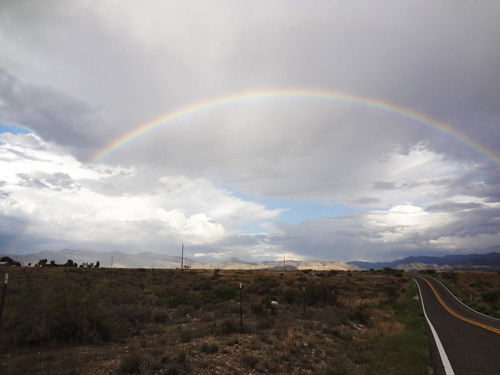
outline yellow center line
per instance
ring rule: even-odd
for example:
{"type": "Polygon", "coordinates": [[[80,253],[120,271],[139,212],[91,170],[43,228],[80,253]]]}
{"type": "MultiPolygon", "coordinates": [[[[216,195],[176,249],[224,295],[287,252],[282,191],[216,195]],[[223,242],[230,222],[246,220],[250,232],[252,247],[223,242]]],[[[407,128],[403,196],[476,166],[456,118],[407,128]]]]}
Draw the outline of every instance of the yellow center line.
{"type": "Polygon", "coordinates": [[[461,316],[450,309],[442,300],[439,295],[430,282],[426,279],[420,276],[414,275],[422,279],[428,284],[443,307],[451,314],[459,319],[460,319],[467,322],[481,327],[489,330],[496,333],[500,334],[500,329],[495,328],[466,318],[461,316]]]}

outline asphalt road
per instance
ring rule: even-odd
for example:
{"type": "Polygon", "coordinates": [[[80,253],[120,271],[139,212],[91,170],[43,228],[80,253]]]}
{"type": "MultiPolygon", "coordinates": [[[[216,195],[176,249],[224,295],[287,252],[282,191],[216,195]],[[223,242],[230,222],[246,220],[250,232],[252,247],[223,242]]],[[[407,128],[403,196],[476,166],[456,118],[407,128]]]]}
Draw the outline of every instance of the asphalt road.
{"type": "Polygon", "coordinates": [[[454,374],[459,375],[477,375],[500,374],[500,321],[480,315],[462,304],[453,296],[438,282],[432,278],[415,276],[414,278],[419,285],[424,304],[425,311],[438,336],[445,351],[454,374]],[[433,291],[429,283],[431,284],[435,291],[433,291]],[[440,302],[435,293],[440,297],[440,302]]]}

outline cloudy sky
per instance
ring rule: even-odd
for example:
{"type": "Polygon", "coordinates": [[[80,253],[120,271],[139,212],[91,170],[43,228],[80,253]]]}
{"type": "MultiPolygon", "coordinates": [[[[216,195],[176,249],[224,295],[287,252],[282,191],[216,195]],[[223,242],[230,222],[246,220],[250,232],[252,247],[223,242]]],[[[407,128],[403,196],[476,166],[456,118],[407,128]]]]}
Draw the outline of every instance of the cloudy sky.
{"type": "Polygon", "coordinates": [[[0,253],[19,255],[46,250],[90,248],[101,251],[156,252],[178,256],[183,242],[187,256],[205,260],[220,260],[234,256],[246,260],[273,260],[286,254],[289,259],[367,260],[380,261],[415,255],[500,251],[500,3],[496,1],[341,1],[232,1],[2,0],[0,8],[0,253]],[[177,112],[185,113],[130,140],[95,163],[100,151],[135,129],[177,112]],[[253,98],[230,101],[248,94],[253,98]]]}

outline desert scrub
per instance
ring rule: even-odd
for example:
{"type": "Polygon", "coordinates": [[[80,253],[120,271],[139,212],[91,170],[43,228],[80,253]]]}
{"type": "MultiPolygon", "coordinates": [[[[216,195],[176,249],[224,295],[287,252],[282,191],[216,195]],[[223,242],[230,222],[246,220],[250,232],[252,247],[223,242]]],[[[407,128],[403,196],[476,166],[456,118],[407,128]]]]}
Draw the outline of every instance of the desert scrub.
{"type": "Polygon", "coordinates": [[[6,317],[5,330],[7,335],[13,337],[16,344],[41,343],[52,341],[74,341],[84,343],[100,341],[107,341],[113,338],[123,336],[127,330],[127,325],[124,319],[114,316],[101,306],[101,301],[105,296],[104,287],[100,285],[94,287],[83,284],[68,282],[60,283],[56,278],[48,277],[41,283],[18,288],[14,297],[10,299],[9,313],[6,317]]]}
{"type": "MultiPolygon", "coordinates": [[[[496,318],[500,318],[500,314],[498,311],[500,308],[500,291],[496,290],[493,290],[480,293],[480,298],[478,301],[478,296],[472,295],[473,299],[471,300],[470,291],[458,286],[457,280],[458,276],[456,273],[450,273],[457,276],[449,276],[438,279],[454,296],[473,309],[483,314],[496,318]]],[[[470,285],[471,288],[481,287],[486,283],[481,280],[470,285]]]]}
{"type": "Polygon", "coordinates": [[[245,349],[242,349],[241,354],[242,362],[245,368],[254,369],[259,361],[259,358],[255,355],[249,352],[245,349]]]}
{"type": "Polygon", "coordinates": [[[143,362],[143,358],[137,353],[133,353],[126,355],[122,356],[121,361],[119,366],[119,370],[121,373],[128,374],[132,374],[139,373],[141,369],[141,366],[143,362]]]}
{"type": "Polygon", "coordinates": [[[203,342],[200,347],[200,351],[204,353],[211,354],[217,353],[219,350],[219,346],[217,342],[212,342],[214,341],[210,342],[203,342]]]}
{"type": "Polygon", "coordinates": [[[417,292],[416,284],[412,281],[407,287],[406,293],[399,301],[395,308],[390,305],[385,305],[385,309],[375,315],[377,319],[374,323],[374,328],[365,330],[363,337],[364,341],[354,341],[352,346],[354,350],[352,354],[352,359],[369,374],[404,374],[427,375],[430,362],[427,354],[428,346],[428,338],[424,326],[422,309],[420,302],[412,298],[417,292]]]}

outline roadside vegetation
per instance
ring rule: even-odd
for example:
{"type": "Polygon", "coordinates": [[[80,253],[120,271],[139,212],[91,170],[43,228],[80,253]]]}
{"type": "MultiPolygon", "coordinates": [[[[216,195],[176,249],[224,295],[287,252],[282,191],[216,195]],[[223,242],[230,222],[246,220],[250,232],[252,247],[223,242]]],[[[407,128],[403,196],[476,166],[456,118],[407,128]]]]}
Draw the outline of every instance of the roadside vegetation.
{"type": "Polygon", "coordinates": [[[464,303],[473,309],[483,314],[496,318],[500,318],[500,272],[437,272],[433,269],[420,272],[434,277],[441,282],[459,299],[464,303]]]}
{"type": "Polygon", "coordinates": [[[250,373],[287,374],[427,374],[429,369],[428,344],[420,304],[415,298],[417,291],[414,282],[403,272],[390,269],[366,271],[248,271],[133,269],[22,267],[5,268],[10,275],[0,337],[0,373],[13,375],[29,373],[45,374],[246,374],[250,373]],[[243,302],[240,308],[240,292],[243,302]]]}

